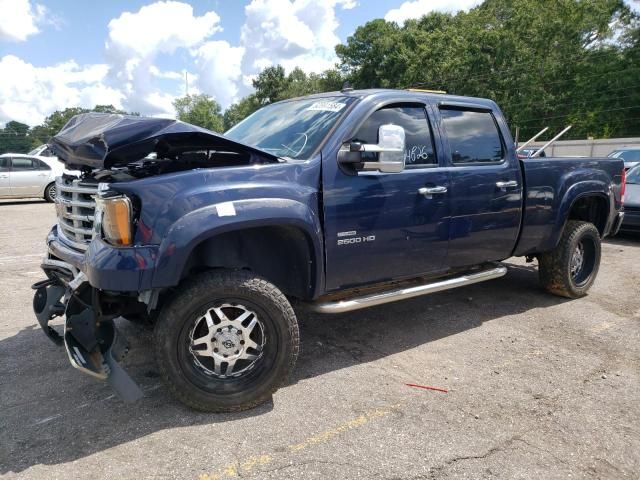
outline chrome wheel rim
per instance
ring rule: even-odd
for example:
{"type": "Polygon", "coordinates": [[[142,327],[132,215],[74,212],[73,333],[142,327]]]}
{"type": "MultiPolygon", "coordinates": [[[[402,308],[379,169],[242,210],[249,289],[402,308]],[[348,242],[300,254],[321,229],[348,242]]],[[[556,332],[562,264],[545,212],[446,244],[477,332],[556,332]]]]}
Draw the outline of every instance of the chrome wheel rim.
{"type": "Polygon", "coordinates": [[[573,252],[570,264],[570,270],[571,276],[575,279],[581,271],[584,265],[585,257],[585,253],[583,243],[579,242],[573,252]]]}
{"type": "Polygon", "coordinates": [[[208,309],[205,314],[196,319],[189,333],[189,351],[196,367],[207,375],[218,378],[236,378],[242,376],[254,368],[262,357],[266,340],[264,326],[255,312],[240,304],[224,304],[208,309]]]}
{"type": "Polygon", "coordinates": [[[48,192],[49,197],[53,200],[57,199],[56,198],[56,189],[55,185],[53,185],[49,187],[48,192]]]}

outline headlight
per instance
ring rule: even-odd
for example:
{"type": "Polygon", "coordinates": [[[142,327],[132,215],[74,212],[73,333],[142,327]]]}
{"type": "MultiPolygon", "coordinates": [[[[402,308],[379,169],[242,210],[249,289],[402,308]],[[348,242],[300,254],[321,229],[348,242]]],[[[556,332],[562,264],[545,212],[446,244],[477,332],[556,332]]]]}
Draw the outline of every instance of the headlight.
{"type": "Polygon", "coordinates": [[[132,210],[131,201],[125,196],[119,196],[115,197],[97,198],[96,221],[96,226],[101,229],[105,240],[115,246],[128,246],[132,244],[132,210]]]}

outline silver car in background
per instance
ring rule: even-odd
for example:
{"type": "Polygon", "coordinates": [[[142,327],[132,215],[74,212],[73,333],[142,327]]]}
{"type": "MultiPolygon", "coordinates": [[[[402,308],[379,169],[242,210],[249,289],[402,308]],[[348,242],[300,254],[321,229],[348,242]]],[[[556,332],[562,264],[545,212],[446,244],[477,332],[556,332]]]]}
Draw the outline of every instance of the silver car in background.
{"type": "Polygon", "coordinates": [[[615,158],[619,158],[623,160],[625,165],[625,169],[628,170],[640,164],[640,147],[623,147],[613,151],[608,154],[608,157],[615,158]]]}
{"type": "Polygon", "coordinates": [[[55,157],[48,157],[23,154],[7,153],[0,155],[0,198],[43,198],[50,202],[54,201],[56,194],[55,178],[65,173],[76,175],[80,173],[66,170],[64,164],[55,157]]]}

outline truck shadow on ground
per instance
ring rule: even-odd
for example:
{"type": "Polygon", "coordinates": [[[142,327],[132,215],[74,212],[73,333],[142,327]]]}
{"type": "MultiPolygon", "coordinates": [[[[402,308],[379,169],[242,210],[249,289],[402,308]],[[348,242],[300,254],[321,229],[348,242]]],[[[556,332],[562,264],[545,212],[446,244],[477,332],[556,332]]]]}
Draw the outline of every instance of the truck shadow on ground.
{"type": "MultiPolygon", "coordinates": [[[[24,329],[14,336],[1,341],[2,371],[0,378],[0,408],[2,412],[0,452],[0,473],[18,472],[39,464],[52,465],[70,462],[163,430],[198,425],[212,425],[265,414],[275,407],[272,402],[250,411],[232,414],[204,414],[187,409],[171,398],[159,379],[151,353],[151,331],[123,320],[121,328],[130,341],[133,351],[123,364],[147,394],[142,401],[128,405],[115,398],[106,384],[93,380],[71,368],[63,350],[50,343],[36,326],[24,329]]],[[[304,308],[297,308],[301,325],[302,353],[290,384],[285,390],[300,380],[313,378],[332,371],[370,362],[480,326],[485,322],[568,301],[543,292],[537,285],[537,268],[510,264],[509,274],[501,279],[424,297],[334,316],[311,314],[304,308]]]]}

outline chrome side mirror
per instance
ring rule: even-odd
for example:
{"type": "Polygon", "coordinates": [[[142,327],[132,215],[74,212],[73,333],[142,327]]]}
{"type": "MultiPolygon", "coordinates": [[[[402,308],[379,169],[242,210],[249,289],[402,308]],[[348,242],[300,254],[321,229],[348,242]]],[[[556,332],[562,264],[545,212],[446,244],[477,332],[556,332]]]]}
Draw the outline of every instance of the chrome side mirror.
{"type": "Polygon", "coordinates": [[[338,162],[348,164],[359,164],[361,167],[361,171],[372,171],[377,170],[384,173],[397,173],[402,172],[405,168],[405,132],[402,126],[390,124],[379,126],[378,137],[378,144],[362,144],[353,142],[344,146],[340,151],[338,155],[338,162]],[[378,161],[373,161],[369,162],[362,158],[362,153],[373,152],[378,153],[378,161]]]}

